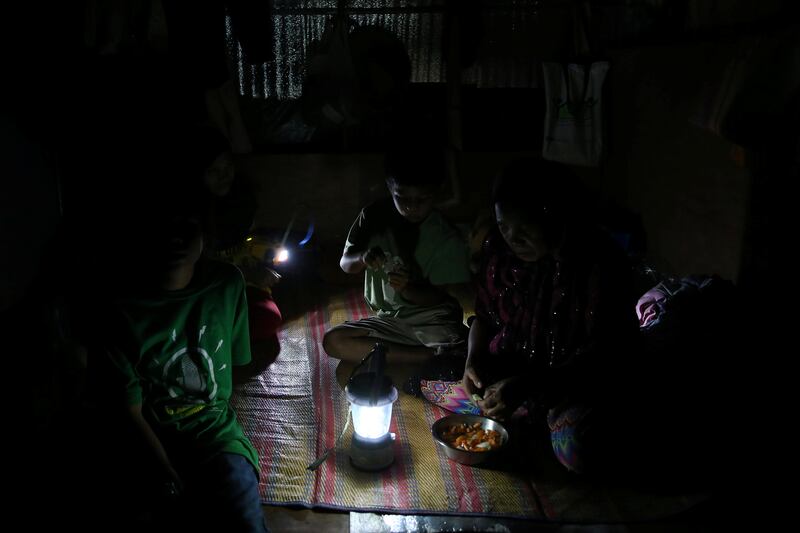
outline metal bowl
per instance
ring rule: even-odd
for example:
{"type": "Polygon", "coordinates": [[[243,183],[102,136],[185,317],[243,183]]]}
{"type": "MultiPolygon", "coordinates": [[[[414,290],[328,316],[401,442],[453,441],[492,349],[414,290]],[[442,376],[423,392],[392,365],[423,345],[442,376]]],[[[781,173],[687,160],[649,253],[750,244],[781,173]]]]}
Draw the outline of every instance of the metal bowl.
{"type": "Polygon", "coordinates": [[[436,421],[431,428],[432,435],[437,444],[442,447],[447,457],[451,460],[468,465],[473,465],[481,463],[493,457],[506,446],[509,438],[507,430],[498,422],[487,417],[476,415],[469,415],[455,414],[446,416],[436,421]],[[500,433],[501,443],[499,447],[485,452],[473,452],[459,449],[452,446],[445,441],[443,437],[444,433],[449,427],[465,423],[471,425],[477,423],[481,424],[482,429],[489,429],[494,430],[500,433]]]}

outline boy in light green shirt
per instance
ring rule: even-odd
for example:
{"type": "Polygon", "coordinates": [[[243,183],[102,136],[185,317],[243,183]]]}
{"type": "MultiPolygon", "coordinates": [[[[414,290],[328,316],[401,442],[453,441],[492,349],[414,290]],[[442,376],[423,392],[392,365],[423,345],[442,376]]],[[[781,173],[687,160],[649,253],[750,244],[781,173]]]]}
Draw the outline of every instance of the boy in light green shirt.
{"type": "Polygon", "coordinates": [[[457,229],[434,208],[435,197],[441,188],[445,172],[443,154],[429,151],[388,154],[386,158],[387,184],[391,197],[377,201],[362,210],[350,229],[339,266],[348,274],[364,274],[364,296],[375,316],[342,324],[329,330],[322,343],[329,356],[348,361],[360,361],[380,339],[388,348],[387,361],[394,363],[425,364],[436,354],[465,347],[466,333],[461,306],[451,294],[457,287],[470,281],[466,244],[457,229]]]}

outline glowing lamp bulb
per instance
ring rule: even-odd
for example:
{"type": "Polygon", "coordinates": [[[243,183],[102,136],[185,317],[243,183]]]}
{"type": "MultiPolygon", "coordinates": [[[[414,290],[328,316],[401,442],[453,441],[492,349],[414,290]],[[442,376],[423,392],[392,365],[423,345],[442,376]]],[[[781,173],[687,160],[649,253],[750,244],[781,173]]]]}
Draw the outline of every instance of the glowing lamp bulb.
{"type": "Polygon", "coordinates": [[[360,436],[369,439],[378,439],[384,437],[389,431],[391,419],[392,407],[392,403],[388,402],[382,405],[374,406],[360,405],[353,403],[351,407],[355,432],[360,436]]]}
{"type": "Polygon", "coordinates": [[[277,263],[282,263],[288,261],[289,257],[289,253],[287,249],[286,248],[282,248],[276,253],[274,261],[277,263]]]}

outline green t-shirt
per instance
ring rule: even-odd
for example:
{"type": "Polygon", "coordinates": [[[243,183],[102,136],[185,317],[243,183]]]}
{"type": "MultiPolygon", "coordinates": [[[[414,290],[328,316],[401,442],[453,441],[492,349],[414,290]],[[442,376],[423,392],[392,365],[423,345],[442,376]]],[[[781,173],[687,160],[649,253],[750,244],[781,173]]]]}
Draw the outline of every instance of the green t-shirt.
{"type": "MultiPolygon", "coordinates": [[[[467,245],[456,228],[435,209],[422,223],[414,224],[406,220],[397,212],[391,199],[383,199],[363,208],[349,231],[344,252],[365,251],[374,247],[380,247],[386,255],[386,262],[383,269],[365,269],[364,299],[378,316],[409,317],[420,311],[423,307],[406,300],[389,285],[388,274],[397,264],[409,269],[411,281],[426,281],[435,286],[470,282],[467,245]]],[[[460,312],[460,304],[452,298],[445,303],[439,305],[451,307],[460,312]]]]}
{"type": "Polygon", "coordinates": [[[170,457],[178,463],[185,461],[202,462],[222,452],[244,455],[257,469],[258,459],[256,451],[244,434],[229,403],[232,390],[232,366],[246,364],[251,360],[245,287],[240,271],[231,265],[214,261],[200,261],[189,287],[178,291],[164,291],[145,297],[118,301],[121,318],[117,325],[117,350],[111,350],[110,356],[126,391],[128,404],[142,404],[145,415],[164,444],[170,457]]]}

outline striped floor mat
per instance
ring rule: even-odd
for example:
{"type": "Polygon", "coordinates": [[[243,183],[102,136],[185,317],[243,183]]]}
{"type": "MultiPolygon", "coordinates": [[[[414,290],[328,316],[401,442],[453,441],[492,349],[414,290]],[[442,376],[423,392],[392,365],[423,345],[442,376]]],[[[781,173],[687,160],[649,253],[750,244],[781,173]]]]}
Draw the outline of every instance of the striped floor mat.
{"type": "Polygon", "coordinates": [[[336,362],[325,355],[321,345],[324,332],[333,325],[367,316],[368,311],[359,291],[349,291],[331,298],[329,303],[285,324],[280,334],[282,350],[276,362],[256,380],[239,389],[232,400],[239,419],[260,455],[262,501],[267,504],[298,505],[333,509],[398,513],[445,514],[519,517],[538,520],[611,521],[661,517],[686,508],[696,501],[699,495],[682,495],[666,500],[639,494],[619,494],[555,476],[533,481],[516,472],[464,466],[448,460],[430,436],[430,426],[447,412],[427,402],[402,393],[394,408],[391,431],[396,433],[394,465],[380,473],[365,473],[352,468],[348,454],[352,426],[348,429],[336,451],[314,472],[305,469],[325,450],[333,446],[347,419],[347,402],[335,376],[336,362]]]}

